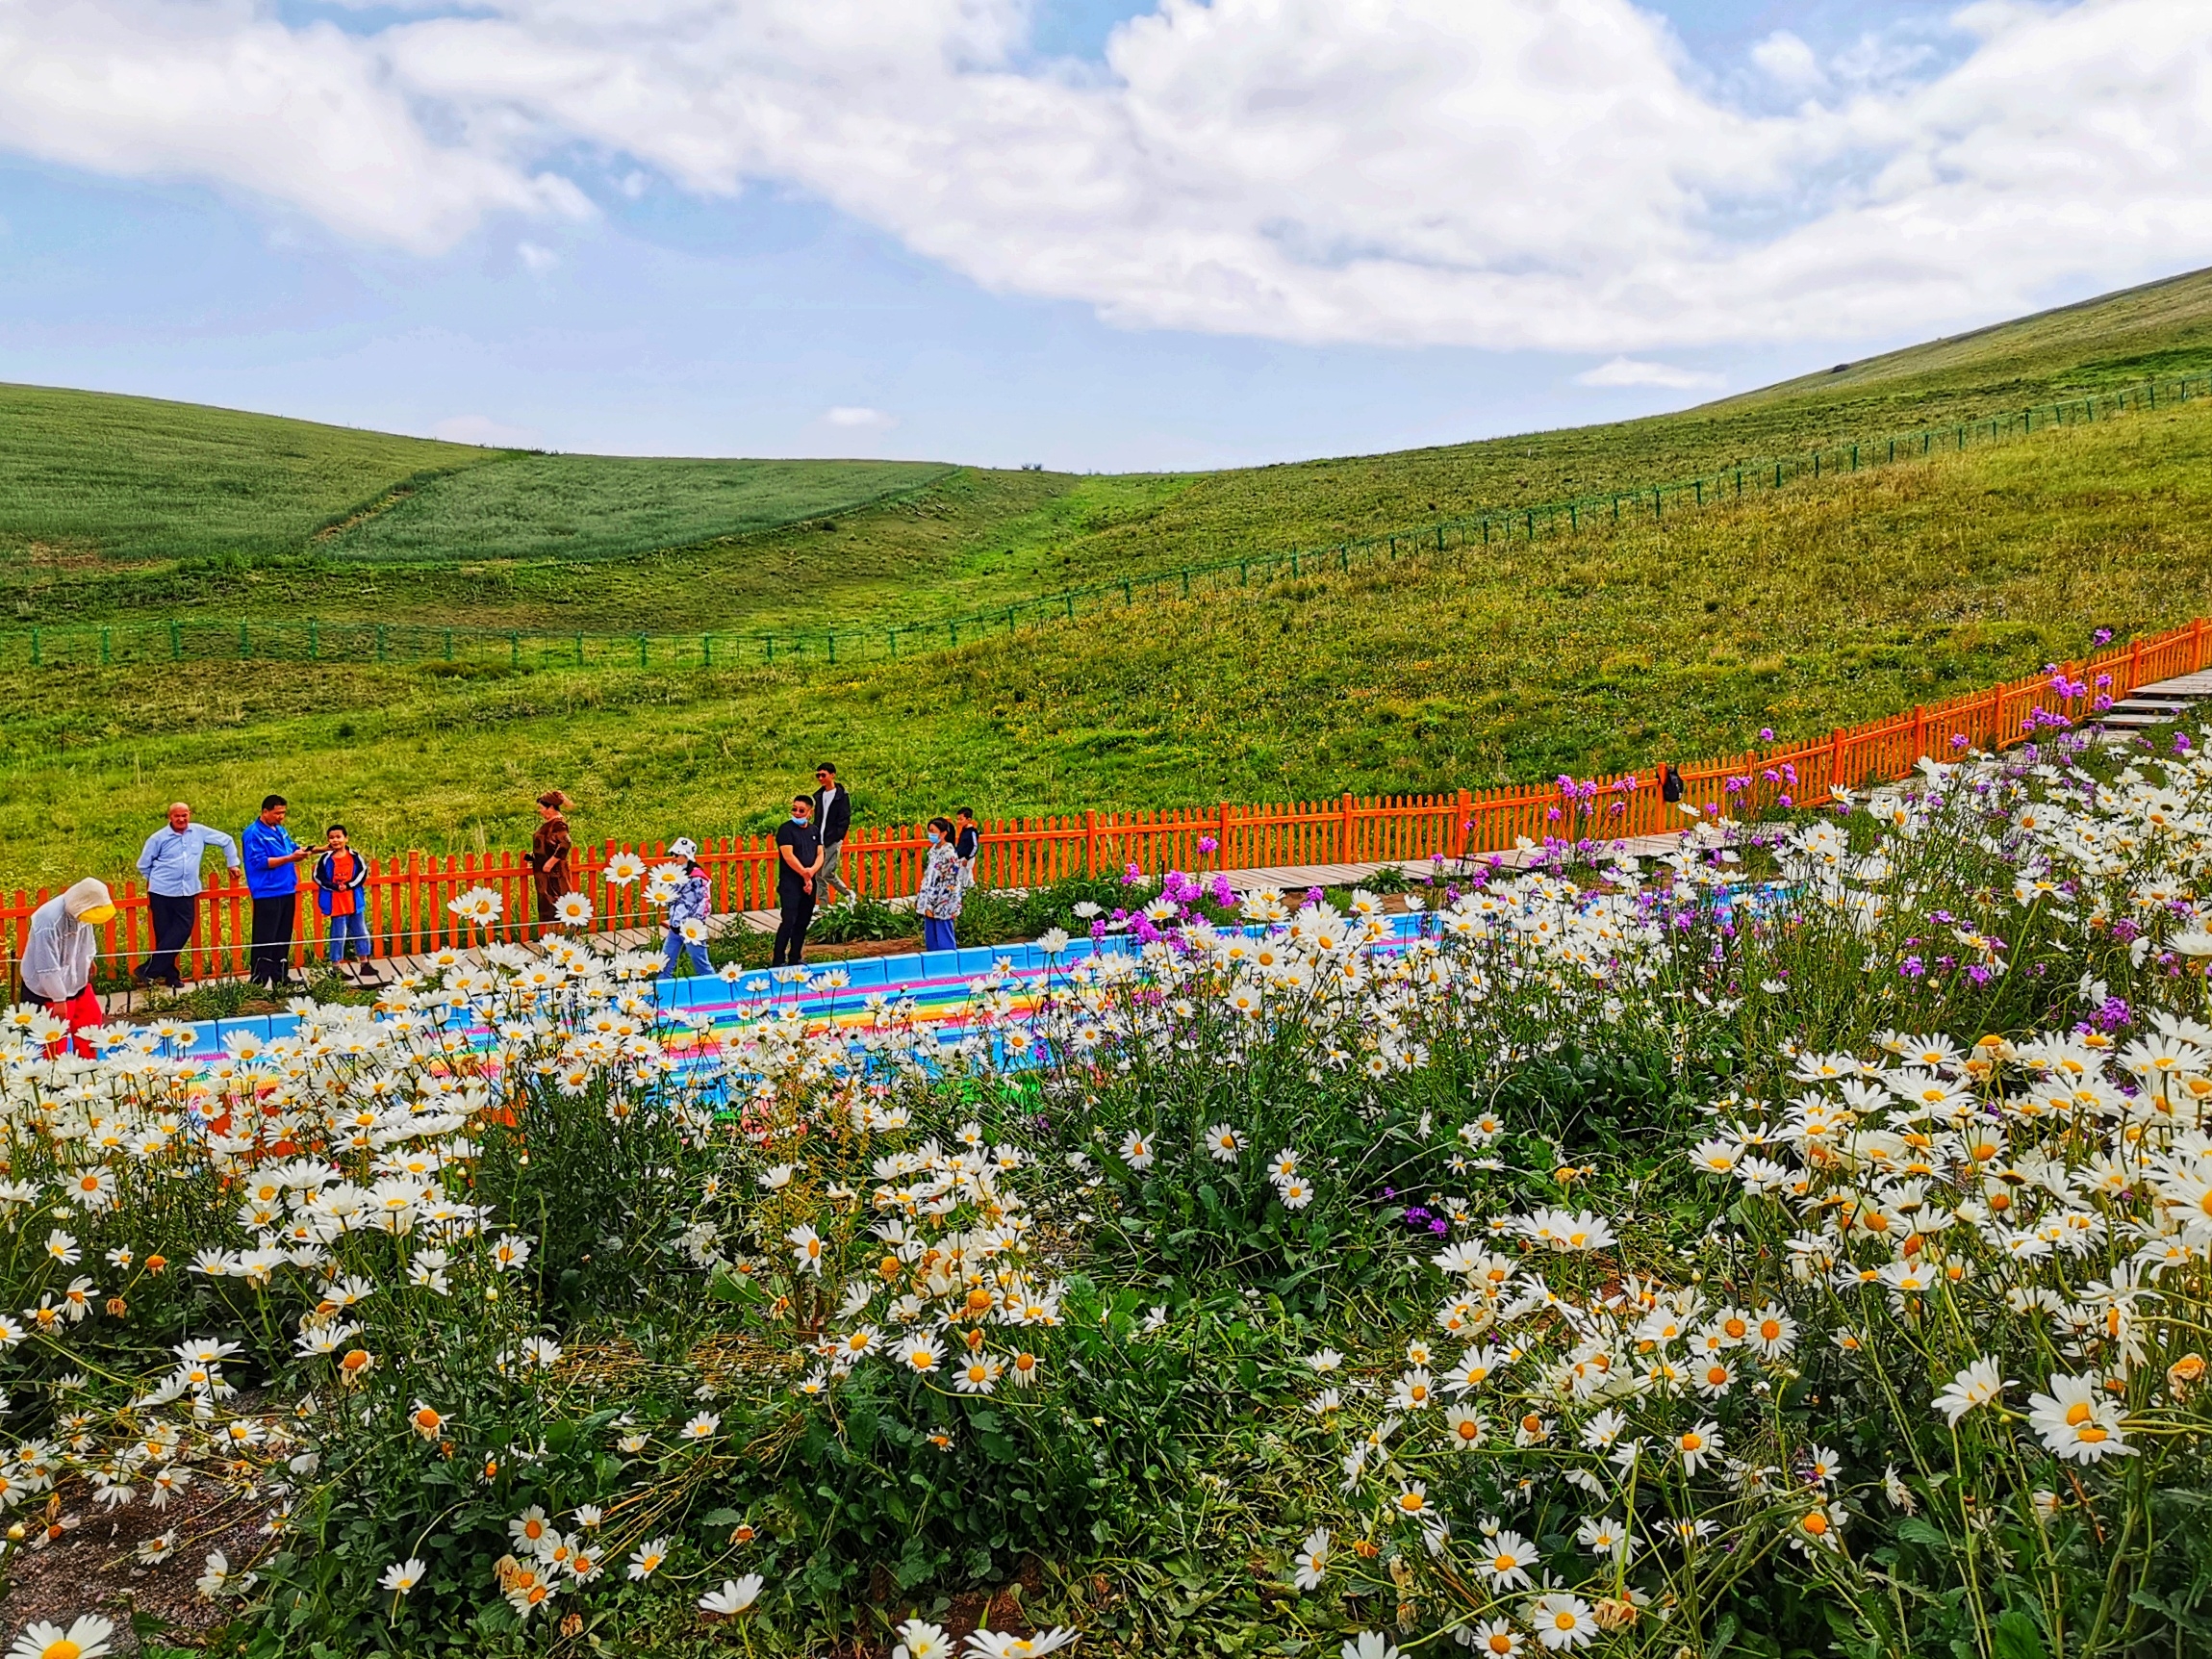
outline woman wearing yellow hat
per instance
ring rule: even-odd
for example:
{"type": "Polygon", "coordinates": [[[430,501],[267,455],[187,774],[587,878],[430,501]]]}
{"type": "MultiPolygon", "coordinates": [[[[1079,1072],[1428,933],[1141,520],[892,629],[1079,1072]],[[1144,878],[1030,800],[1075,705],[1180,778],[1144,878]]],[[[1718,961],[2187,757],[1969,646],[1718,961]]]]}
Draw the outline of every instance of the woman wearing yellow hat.
{"type": "MultiPolygon", "coordinates": [[[[66,1021],[78,1055],[93,1058],[93,1044],[80,1033],[104,1025],[104,1010],[89,985],[98,941],[95,930],[113,919],[117,911],[107,886],[89,877],[38,907],[33,913],[21,962],[21,975],[26,991],[54,1014],[66,1021]]],[[[59,1053],[62,1045],[57,1041],[48,1052],[59,1053]]]]}

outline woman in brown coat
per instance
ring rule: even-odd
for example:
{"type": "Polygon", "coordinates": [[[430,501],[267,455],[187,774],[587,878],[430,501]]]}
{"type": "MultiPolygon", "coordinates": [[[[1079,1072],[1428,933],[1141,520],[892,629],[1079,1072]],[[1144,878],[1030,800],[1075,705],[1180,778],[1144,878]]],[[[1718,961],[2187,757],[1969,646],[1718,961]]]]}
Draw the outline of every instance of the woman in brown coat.
{"type": "Polygon", "coordinates": [[[534,835],[527,862],[532,873],[537,904],[537,918],[543,932],[556,922],[555,907],[559,899],[572,889],[571,870],[572,847],[569,826],[562,812],[572,803],[557,788],[536,798],[542,820],[534,835]]]}

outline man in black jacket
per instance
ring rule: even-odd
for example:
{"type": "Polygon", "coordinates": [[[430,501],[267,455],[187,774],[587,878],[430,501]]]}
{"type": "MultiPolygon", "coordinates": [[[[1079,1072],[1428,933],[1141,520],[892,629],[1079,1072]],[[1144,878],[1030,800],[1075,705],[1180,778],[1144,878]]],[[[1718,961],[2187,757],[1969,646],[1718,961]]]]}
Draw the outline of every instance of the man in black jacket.
{"type": "Polygon", "coordinates": [[[822,862],[815,892],[824,904],[829,903],[832,890],[850,900],[854,891],[842,878],[840,860],[842,846],[850,828],[850,795],[838,786],[835,765],[825,762],[815,770],[819,787],[812,797],[814,828],[821,841],[822,862]]]}

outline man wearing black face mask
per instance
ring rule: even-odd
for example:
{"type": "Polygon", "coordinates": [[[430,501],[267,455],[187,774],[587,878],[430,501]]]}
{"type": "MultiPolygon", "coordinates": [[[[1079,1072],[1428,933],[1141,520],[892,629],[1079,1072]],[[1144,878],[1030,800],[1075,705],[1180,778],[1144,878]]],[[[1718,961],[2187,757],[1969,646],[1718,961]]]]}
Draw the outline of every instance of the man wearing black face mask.
{"type": "Polygon", "coordinates": [[[789,819],[775,831],[780,923],[775,941],[771,966],[799,965],[815,906],[815,879],[822,866],[822,845],[812,824],[813,803],[807,795],[797,795],[792,800],[789,819]]]}

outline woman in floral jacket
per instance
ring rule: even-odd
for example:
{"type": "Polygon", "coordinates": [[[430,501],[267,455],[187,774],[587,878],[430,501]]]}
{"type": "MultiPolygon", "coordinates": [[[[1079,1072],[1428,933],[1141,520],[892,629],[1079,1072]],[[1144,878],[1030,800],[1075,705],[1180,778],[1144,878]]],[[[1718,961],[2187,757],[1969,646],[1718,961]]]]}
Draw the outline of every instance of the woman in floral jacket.
{"type": "Polygon", "coordinates": [[[931,845],[917,901],[917,910],[924,920],[924,951],[952,951],[957,948],[953,925],[961,910],[964,887],[961,861],[954,847],[954,826],[941,816],[930,821],[928,831],[931,845]]]}
{"type": "Polygon", "coordinates": [[[687,959],[693,973],[707,974],[714,971],[707,943],[712,902],[711,883],[706,870],[697,861],[697,843],[684,836],[671,844],[670,851],[682,865],[667,883],[664,914],[667,930],[661,977],[674,979],[679,957],[687,959]]]}

